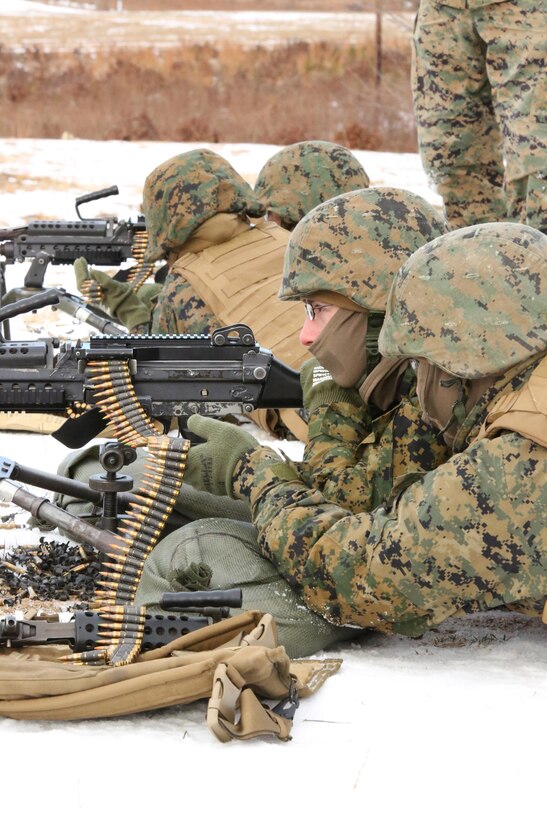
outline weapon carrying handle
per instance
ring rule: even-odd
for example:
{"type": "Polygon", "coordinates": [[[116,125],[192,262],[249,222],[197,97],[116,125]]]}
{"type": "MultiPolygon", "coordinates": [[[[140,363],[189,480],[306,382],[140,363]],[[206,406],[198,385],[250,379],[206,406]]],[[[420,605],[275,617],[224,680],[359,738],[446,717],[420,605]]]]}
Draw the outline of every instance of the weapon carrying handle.
{"type": "Polygon", "coordinates": [[[77,216],[82,220],[83,218],[79,211],[79,206],[83,204],[110,196],[119,194],[118,186],[114,185],[114,186],[97,191],[77,197],[75,201],[77,216]]]}
{"type": "Polygon", "coordinates": [[[216,589],[190,592],[186,591],[169,593],[165,593],[161,599],[160,603],[160,607],[167,610],[174,609],[183,609],[187,608],[198,609],[204,607],[230,607],[241,608],[242,604],[242,592],[241,588],[234,588],[230,589],[216,589]]]}

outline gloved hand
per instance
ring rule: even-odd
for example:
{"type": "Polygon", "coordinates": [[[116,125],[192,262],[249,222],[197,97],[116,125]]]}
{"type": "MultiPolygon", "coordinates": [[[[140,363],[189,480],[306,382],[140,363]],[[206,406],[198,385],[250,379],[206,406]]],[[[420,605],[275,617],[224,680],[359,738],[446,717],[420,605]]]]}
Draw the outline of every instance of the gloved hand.
{"type": "Polygon", "coordinates": [[[201,490],[217,495],[226,495],[232,497],[232,479],[238,463],[244,455],[260,446],[253,436],[232,424],[203,416],[193,414],[188,421],[188,429],[201,438],[206,439],[205,443],[192,445],[189,451],[184,480],[197,490],[201,490]]]}
{"type": "Polygon", "coordinates": [[[148,324],[151,320],[151,305],[144,303],[132,289],[130,284],[116,281],[104,271],[90,268],[84,258],[80,258],[75,261],[74,266],[78,288],[81,292],[86,293],[84,282],[92,280],[100,286],[102,293],[102,302],[104,306],[111,315],[130,330],[137,325],[148,324]]]}
{"type": "Polygon", "coordinates": [[[93,270],[89,268],[86,258],[80,257],[74,261],[74,268],[77,287],[80,292],[84,296],[91,301],[98,301],[94,297],[89,295],[90,286],[94,286],[93,290],[97,289],[97,284],[93,274],[93,270]]]}
{"type": "Polygon", "coordinates": [[[312,358],[304,362],[300,371],[300,378],[303,394],[303,404],[306,411],[310,414],[319,407],[337,402],[348,402],[355,406],[361,406],[362,402],[357,391],[352,388],[343,388],[336,383],[329,372],[317,360],[312,358]]]}

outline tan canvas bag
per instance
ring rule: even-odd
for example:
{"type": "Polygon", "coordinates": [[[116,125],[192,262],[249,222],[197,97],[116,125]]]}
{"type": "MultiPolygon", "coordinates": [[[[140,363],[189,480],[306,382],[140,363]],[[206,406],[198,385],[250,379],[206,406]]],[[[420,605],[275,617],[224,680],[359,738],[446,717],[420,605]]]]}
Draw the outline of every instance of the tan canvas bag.
{"type": "Polygon", "coordinates": [[[293,711],[299,698],[312,694],[339,668],[341,661],[336,659],[290,661],[283,647],[277,645],[277,631],[273,616],[255,612],[245,612],[183,636],[160,648],[142,653],[133,664],[114,668],[87,666],[64,662],[60,659],[67,654],[67,646],[42,646],[19,649],[4,649],[0,654],[0,715],[16,719],[37,720],[75,720],[125,715],[190,703],[208,698],[207,725],[219,740],[243,739],[266,735],[285,740],[290,739],[293,711]],[[261,704],[261,698],[289,700],[276,711],[261,704]]]}

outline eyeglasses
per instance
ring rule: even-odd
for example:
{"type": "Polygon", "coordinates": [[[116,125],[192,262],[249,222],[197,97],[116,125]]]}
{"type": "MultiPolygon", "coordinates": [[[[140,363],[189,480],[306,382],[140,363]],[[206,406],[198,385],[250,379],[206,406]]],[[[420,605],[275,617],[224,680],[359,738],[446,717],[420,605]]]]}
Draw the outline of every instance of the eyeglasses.
{"type": "Polygon", "coordinates": [[[304,305],[307,317],[311,322],[316,318],[316,314],[326,309],[333,307],[332,305],[328,304],[313,304],[309,302],[304,302],[304,305]]]}

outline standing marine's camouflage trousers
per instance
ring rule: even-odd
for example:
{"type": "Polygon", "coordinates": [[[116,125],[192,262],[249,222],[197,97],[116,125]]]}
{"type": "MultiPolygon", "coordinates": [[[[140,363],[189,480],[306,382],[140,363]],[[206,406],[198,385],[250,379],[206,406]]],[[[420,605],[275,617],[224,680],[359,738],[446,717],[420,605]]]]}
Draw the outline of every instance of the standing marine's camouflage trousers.
{"type": "Polygon", "coordinates": [[[447,218],[452,229],[483,222],[508,220],[527,223],[545,232],[547,228],[547,17],[545,0],[421,0],[414,36],[413,90],[420,151],[425,170],[444,200],[447,218]]]}

